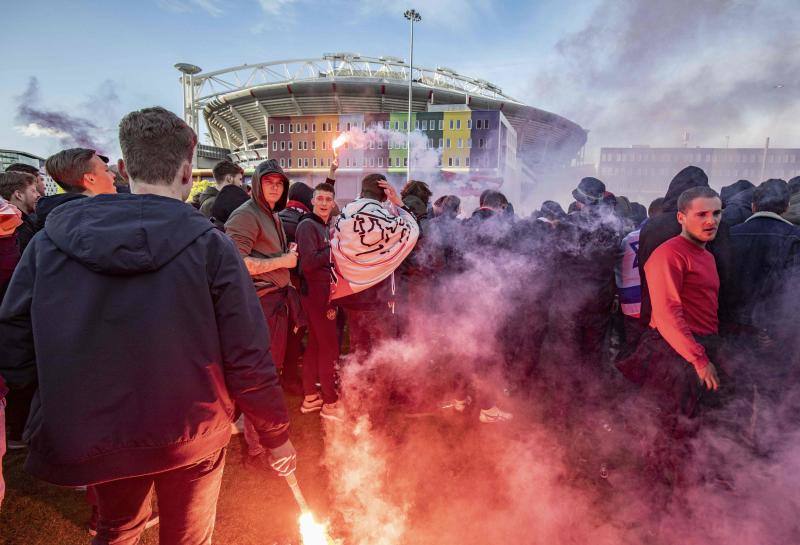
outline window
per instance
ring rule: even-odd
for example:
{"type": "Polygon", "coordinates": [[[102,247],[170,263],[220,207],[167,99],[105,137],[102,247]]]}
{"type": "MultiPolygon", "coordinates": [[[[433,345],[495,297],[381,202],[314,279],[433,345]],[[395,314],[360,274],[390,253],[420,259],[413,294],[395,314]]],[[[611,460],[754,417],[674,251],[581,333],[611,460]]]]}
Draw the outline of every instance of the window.
{"type": "Polygon", "coordinates": [[[313,158],[312,163],[313,167],[317,168],[317,158],[315,158],[317,157],[313,158]]]}
{"type": "Polygon", "coordinates": [[[340,132],[340,124],[341,123],[337,122],[336,127],[336,132],[340,132]]]}
{"type": "Polygon", "coordinates": [[[270,123],[270,129],[269,127],[270,134],[274,134],[275,132],[275,127],[273,122],[271,125],[270,123]]]}
{"type": "Polygon", "coordinates": [[[305,158],[304,161],[304,166],[307,167],[309,166],[309,162],[308,158],[305,158]]]}
{"type": "Polygon", "coordinates": [[[293,150],[293,143],[294,142],[290,141],[288,143],[288,150],[291,151],[293,150]]]}
{"type": "Polygon", "coordinates": [[[383,149],[383,141],[381,140],[379,140],[377,144],[377,149],[383,149]]]}
{"type": "Polygon", "coordinates": [[[326,150],[327,148],[327,143],[324,139],[322,142],[322,150],[326,150]]]}
{"type": "Polygon", "coordinates": [[[285,147],[286,142],[285,141],[281,141],[280,143],[280,147],[281,151],[284,151],[286,146],[285,147]]]}
{"type": "Polygon", "coordinates": [[[461,129],[461,120],[459,119],[457,120],[456,121],[456,129],[459,130],[461,129]]]}
{"type": "Polygon", "coordinates": [[[479,148],[483,149],[484,147],[485,149],[485,140],[482,138],[480,138],[479,141],[479,148]]]}
{"type": "Polygon", "coordinates": [[[484,130],[488,130],[490,128],[490,124],[488,119],[486,119],[485,121],[484,119],[483,128],[484,130]]]}
{"type": "Polygon", "coordinates": [[[456,157],[455,160],[455,166],[460,166],[460,157],[456,157]]]}
{"type": "Polygon", "coordinates": [[[419,130],[420,128],[420,121],[418,120],[416,120],[415,127],[416,130],[419,130]]]}
{"type": "Polygon", "coordinates": [[[443,146],[443,140],[444,139],[440,138],[439,137],[438,148],[442,148],[443,146]]]}
{"type": "Polygon", "coordinates": [[[311,128],[312,132],[315,133],[316,131],[316,123],[312,123],[311,128]]]}
{"type": "Polygon", "coordinates": [[[350,131],[351,129],[351,124],[349,121],[346,125],[346,131],[350,131]]]}
{"type": "Polygon", "coordinates": [[[366,126],[364,121],[362,121],[361,124],[361,130],[364,131],[366,126]]]}
{"type": "Polygon", "coordinates": [[[443,130],[443,119],[439,119],[438,122],[438,130],[441,131],[443,130]]]}
{"type": "Polygon", "coordinates": [[[284,125],[282,122],[279,126],[279,131],[282,135],[284,132],[284,125]]]}
{"type": "Polygon", "coordinates": [[[306,123],[304,124],[304,128],[303,132],[306,133],[308,132],[308,123],[306,123]]]}
{"type": "Polygon", "coordinates": [[[390,127],[390,122],[388,121],[384,121],[384,129],[387,129],[387,131],[390,127]]]}
{"type": "Polygon", "coordinates": [[[427,130],[427,120],[423,120],[422,123],[422,130],[427,130]]]}
{"type": "Polygon", "coordinates": [[[458,148],[462,148],[463,146],[463,141],[460,137],[457,141],[457,146],[458,148]]]}
{"type": "Polygon", "coordinates": [[[278,146],[278,142],[277,141],[273,141],[272,144],[272,149],[273,151],[277,151],[278,146]]]}
{"type": "Polygon", "coordinates": [[[301,131],[301,124],[299,123],[297,123],[295,127],[295,131],[296,133],[300,133],[301,131]]]}
{"type": "Polygon", "coordinates": [[[316,150],[316,141],[312,141],[311,144],[311,148],[312,150],[316,150]]]}
{"type": "Polygon", "coordinates": [[[466,157],[465,160],[465,165],[466,167],[470,167],[470,157],[466,157]]]}
{"type": "Polygon", "coordinates": [[[292,160],[290,157],[287,161],[287,167],[290,168],[292,167],[292,160]]]}
{"type": "Polygon", "coordinates": [[[451,157],[449,158],[448,159],[448,166],[453,166],[453,158],[451,157]]]}
{"type": "Polygon", "coordinates": [[[374,163],[375,162],[374,157],[370,157],[369,160],[369,165],[370,167],[374,167],[375,166],[374,163]]]}
{"type": "Polygon", "coordinates": [[[346,161],[346,166],[349,167],[350,167],[350,158],[347,158],[346,161]]]}
{"type": "Polygon", "coordinates": [[[454,129],[454,121],[455,120],[451,119],[449,121],[449,129],[452,130],[454,129]]]}
{"type": "Polygon", "coordinates": [[[407,167],[408,165],[408,159],[409,158],[405,157],[403,159],[403,166],[407,167]]]}
{"type": "Polygon", "coordinates": [[[374,140],[370,140],[369,145],[369,149],[373,149],[375,148],[375,144],[374,140]]]}
{"type": "Polygon", "coordinates": [[[387,149],[393,149],[393,145],[390,139],[387,143],[387,149]]]}
{"type": "Polygon", "coordinates": [[[331,166],[331,158],[328,158],[327,161],[327,166],[331,166]]]}
{"type": "Polygon", "coordinates": [[[280,165],[283,169],[286,165],[285,164],[285,158],[280,158],[280,165]]]}
{"type": "Polygon", "coordinates": [[[288,129],[289,129],[288,131],[291,135],[293,132],[293,126],[290,122],[288,129]]]}
{"type": "Polygon", "coordinates": [[[399,121],[395,121],[395,126],[395,130],[399,130],[399,121]]]}
{"type": "Polygon", "coordinates": [[[446,147],[448,150],[451,146],[451,140],[452,139],[448,138],[446,140],[446,147]]]}
{"type": "Polygon", "coordinates": [[[471,149],[472,147],[472,139],[468,137],[466,147],[471,149]]]}
{"type": "Polygon", "coordinates": [[[467,121],[467,129],[471,129],[472,127],[472,121],[473,120],[469,119],[467,121]]]}
{"type": "Polygon", "coordinates": [[[403,130],[406,131],[408,130],[408,121],[404,121],[403,124],[403,130]]]}
{"type": "Polygon", "coordinates": [[[378,157],[378,166],[381,167],[383,166],[383,157],[378,157]]]}

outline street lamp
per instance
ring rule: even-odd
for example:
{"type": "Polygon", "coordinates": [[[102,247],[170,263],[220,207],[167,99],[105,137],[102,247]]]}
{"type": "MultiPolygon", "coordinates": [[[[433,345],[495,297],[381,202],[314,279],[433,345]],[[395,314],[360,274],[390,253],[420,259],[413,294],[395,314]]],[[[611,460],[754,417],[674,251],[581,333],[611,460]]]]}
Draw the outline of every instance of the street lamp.
{"type": "Polygon", "coordinates": [[[183,93],[184,121],[197,132],[198,130],[194,108],[194,76],[200,73],[203,70],[198,66],[187,63],[178,63],[173,66],[182,74],[181,79],[182,89],[183,93]]]}
{"type": "Polygon", "coordinates": [[[410,141],[412,118],[412,93],[413,71],[413,51],[414,29],[414,23],[422,20],[420,13],[413,9],[405,10],[404,17],[410,21],[410,61],[409,72],[408,95],[408,111],[407,134],[407,181],[410,181],[411,163],[411,154],[410,141]]]}

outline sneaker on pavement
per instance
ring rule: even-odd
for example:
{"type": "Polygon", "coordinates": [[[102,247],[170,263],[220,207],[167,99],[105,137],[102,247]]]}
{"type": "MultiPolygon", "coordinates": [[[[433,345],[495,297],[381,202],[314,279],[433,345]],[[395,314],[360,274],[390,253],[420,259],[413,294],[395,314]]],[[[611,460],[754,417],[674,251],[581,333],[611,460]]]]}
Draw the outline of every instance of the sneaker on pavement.
{"type": "Polygon", "coordinates": [[[329,403],[323,404],[322,408],[320,412],[320,417],[328,419],[343,422],[345,418],[344,409],[341,404],[342,403],[338,402],[333,403],[329,403]]]}
{"type": "Polygon", "coordinates": [[[300,408],[301,413],[305,414],[313,412],[320,411],[323,407],[323,400],[318,396],[313,398],[305,397],[300,408]]]}
{"type": "Polygon", "coordinates": [[[480,422],[485,423],[492,423],[505,422],[513,419],[513,414],[501,410],[495,406],[489,409],[481,409],[479,417],[480,422]]]}

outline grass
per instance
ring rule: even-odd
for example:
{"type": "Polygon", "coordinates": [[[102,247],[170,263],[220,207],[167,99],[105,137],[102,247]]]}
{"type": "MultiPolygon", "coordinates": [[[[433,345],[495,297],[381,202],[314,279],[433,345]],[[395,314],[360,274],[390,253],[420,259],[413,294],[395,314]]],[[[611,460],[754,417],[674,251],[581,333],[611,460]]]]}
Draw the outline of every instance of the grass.
{"type": "MultiPolygon", "coordinates": [[[[281,478],[271,472],[259,472],[244,468],[241,457],[245,451],[243,435],[233,436],[228,448],[222,488],[218,504],[214,542],[229,545],[265,545],[297,543],[297,517],[299,513],[289,488],[281,478]]],[[[86,530],[90,509],[85,500],[85,493],[50,485],[34,478],[24,472],[25,451],[8,453],[2,462],[7,488],[0,515],[0,545],[86,545],[90,539],[86,530]]],[[[329,501],[327,494],[327,475],[320,463],[323,452],[322,428],[318,414],[302,415],[299,411],[300,398],[287,397],[292,417],[292,440],[298,452],[298,479],[305,495],[315,513],[324,517],[329,501]]],[[[154,528],[146,531],[140,544],[158,544],[158,530],[154,528]]]]}

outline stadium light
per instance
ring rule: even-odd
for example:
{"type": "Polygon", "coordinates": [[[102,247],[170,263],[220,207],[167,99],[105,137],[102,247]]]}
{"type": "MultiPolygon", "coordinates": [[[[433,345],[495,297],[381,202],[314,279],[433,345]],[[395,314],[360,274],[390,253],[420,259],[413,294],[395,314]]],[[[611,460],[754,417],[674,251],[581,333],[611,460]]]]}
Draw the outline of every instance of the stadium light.
{"type": "MultiPolygon", "coordinates": [[[[181,79],[181,83],[183,98],[183,117],[185,122],[194,130],[196,134],[199,134],[199,124],[197,114],[195,110],[195,89],[194,76],[200,73],[203,70],[198,66],[187,63],[178,63],[173,66],[182,74],[181,79]]],[[[197,165],[197,146],[195,146],[193,161],[193,165],[197,165]]]]}
{"type": "Polygon", "coordinates": [[[409,72],[408,95],[407,149],[407,181],[411,180],[411,157],[410,138],[412,127],[412,94],[413,72],[413,52],[414,30],[414,23],[422,20],[420,13],[413,9],[405,10],[404,16],[410,23],[410,59],[409,72]]]}

